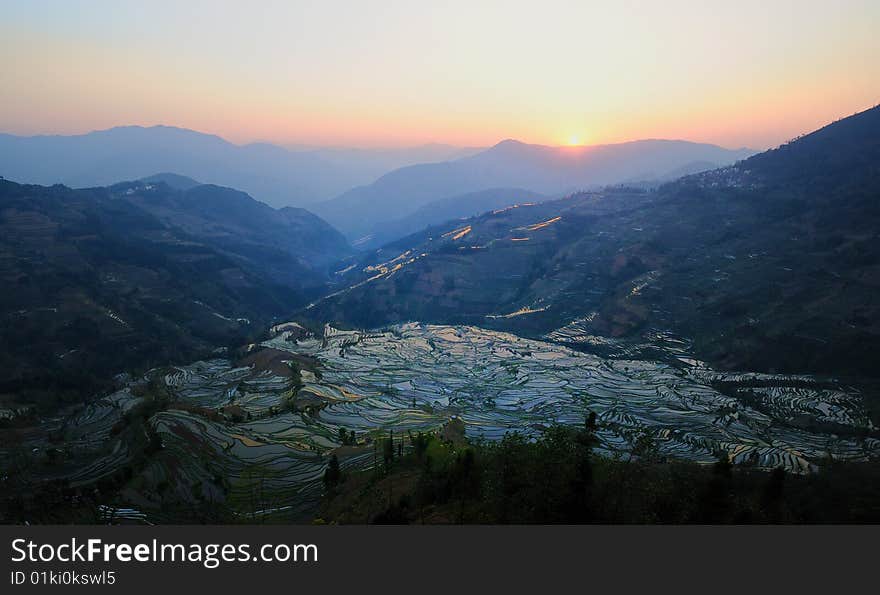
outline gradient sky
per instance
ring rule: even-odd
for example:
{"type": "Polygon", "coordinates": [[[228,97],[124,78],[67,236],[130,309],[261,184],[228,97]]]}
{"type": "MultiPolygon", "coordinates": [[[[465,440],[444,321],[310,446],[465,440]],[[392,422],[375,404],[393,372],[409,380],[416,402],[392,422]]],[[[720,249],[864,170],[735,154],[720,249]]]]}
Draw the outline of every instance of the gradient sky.
{"type": "Polygon", "coordinates": [[[616,142],[641,138],[680,138],[737,147],[765,148],[880,102],[880,0],[782,0],[595,2],[585,1],[460,1],[164,2],[0,1],[0,131],[20,134],[84,132],[124,124],[169,124],[215,133],[235,142],[266,140],[281,143],[365,146],[396,146],[435,142],[480,146],[511,138],[545,144],[616,142]]]}

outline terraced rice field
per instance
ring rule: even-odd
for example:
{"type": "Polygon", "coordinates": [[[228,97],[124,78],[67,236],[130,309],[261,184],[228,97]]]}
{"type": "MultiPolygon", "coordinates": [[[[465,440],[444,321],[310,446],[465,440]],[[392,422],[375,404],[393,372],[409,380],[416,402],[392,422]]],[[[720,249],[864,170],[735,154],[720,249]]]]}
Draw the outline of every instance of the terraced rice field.
{"type": "MultiPolygon", "coordinates": [[[[651,436],[661,454],[708,462],[727,452],[734,461],[769,468],[780,466],[795,472],[807,472],[828,456],[859,460],[880,455],[880,442],[872,438],[851,437],[858,432],[824,432],[805,429],[812,422],[841,430],[871,429],[857,391],[812,377],[759,374],[731,374],[718,372],[687,356],[685,342],[658,334],[652,347],[669,355],[661,361],[629,358],[645,346],[620,347],[613,358],[591,355],[551,341],[534,340],[479,328],[408,324],[373,333],[343,332],[327,327],[323,337],[290,342],[282,334],[264,345],[312,356],[322,363],[322,383],[306,385],[305,389],[337,398],[317,415],[321,423],[364,431],[372,428],[423,429],[434,427],[454,416],[463,420],[470,438],[498,439],[510,430],[530,434],[551,423],[581,424],[589,410],[599,415],[602,446],[609,453],[627,451],[638,437],[651,436]]],[[[560,340],[579,333],[576,329],[560,329],[553,338],[560,340]]]]}
{"type": "Polygon", "coordinates": [[[130,445],[112,430],[141,400],[136,389],[157,378],[171,395],[170,405],[150,416],[147,423],[162,445],[105,515],[141,520],[163,520],[163,503],[172,492],[183,501],[220,502],[245,514],[306,521],[321,497],[321,480],[331,453],[338,452],[343,468],[366,468],[373,464],[376,436],[437,429],[453,417],[462,420],[470,439],[498,440],[510,431],[533,435],[552,423],[582,424],[590,411],[598,414],[600,450],[610,456],[631,452],[635,443],[650,437],[659,454],[709,463],[725,451],[734,462],[765,468],[781,466],[794,473],[809,473],[829,457],[859,460],[880,456],[880,441],[863,434],[872,427],[857,391],[832,380],[798,376],[718,372],[690,356],[685,341],[659,333],[640,345],[591,339],[575,323],[550,335],[553,340],[536,340],[470,326],[442,326],[411,323],[371,332],[342,331],[326,326],[320,338],[282,330],[256,349],[271,348],[277,361],[315,361],[313,369],[292,366],[301,377],[291,379],[262,366],[238,366],[223,358],[153,372],[113,394],[90,404],[71,417],[51,420],[19,446],[27,450],[45,447],[47,434],[63,434],[69,465],[54,474],[81,486],[131,463],[130,445]],[[340,428],[355,435],[355,444],[340,443],[340,428]],[[602,356],[574,349],[575,345],[601,348],[602,356]]]}

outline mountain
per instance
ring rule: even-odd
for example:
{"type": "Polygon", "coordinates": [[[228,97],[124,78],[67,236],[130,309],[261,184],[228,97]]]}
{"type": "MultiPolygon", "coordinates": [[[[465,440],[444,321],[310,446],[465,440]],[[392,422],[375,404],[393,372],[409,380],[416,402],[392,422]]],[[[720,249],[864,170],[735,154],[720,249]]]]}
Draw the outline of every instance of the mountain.
{"type": "Polygon", "coordinates": [[[304,312],[315,319],[366,327],[411,320],[472,324],[540,336],[551,333],[577,345],[630,337],[670,330],[691,341],[700,357],[721,368],[877,376],[880,364],[880,162],[880,106],[835,123],[774,150],[751,157],[732,166],[688,176],[652,191],[618,189],[576,194],[566,199],[494,212],[419,232],[372,253],[341,276],[339,289],[304,312]]]}
{"type": "MultiPolygon", "coordinates": [[[[323,220],[304,209],[289,207],[275,209],[238,190],[207,184],[179,190],[162,183],[126,182],[109,187],[111,194],[136,205],[165,223],[214,248],[247,264],[252,270],[259,270],[276,282],[295,287],[314,286],[323,283],[323,268],[351,254],[351,249],[342,235],[323,220]]],[[[180,178],[172,179],[180,185],[180,178]]]]}
{"type": "Polygon", "coordinates": [[[506,140],[483,152],[456,160],[441,163],[413,165],[390,172],[369,185],[352,189],[329,201],[311,206],[312,210],[342,231],[351,239],[357,239],[371,232],[379,224],[405,217],[430,202],[444,198],[492,188],[515,187],[550,195],[620,183],[632,179],[654,179],[675,169],[700,161],[726,165],[753,154],[749,149],[730,150],[712,145],[668,140],[647,140],[616,144],[578,147],[552,147],[526,144],[512,140],[506,140]]]}
{"type": "Polygon", "coordinates": [[[363,180],[351,186],[373,181],[382,175],[399,168],[417,164],[449,161],[473,155],[486,149],[485,148],[463,147],[438,143],[431,143],[419,146],[396,148],[356,148],[288,147],[292,150],[310,153],[325,162],[363,180]]]}
{"type": "Polygon", "coordinates": [[[281,206],[306,203],[328,193],[343,191],[348,185],[344,182],[335,185],[332,169],[318,159],[306,153],[294,153],[266,144],[238,146],[215,136],[184,129],[164,126],[148,127],[126,126],[81,135],[20,137],[0,134],[0,160],[3,170],[0,174],[15,181],[43,184],[61,183],[73,187],[105,186],[121,180],[135,180],[161,171],[171,171],[196,179],[243,189],[272,204],[281,206]],[[323,180],[331,180],[329,187],[323,180]]]}
{"type": "Polygon", "coordinates": [[[495,188],[441,199],[428,203],[406,217],[386,222],[378,223],[370,234],[357,244],[360,248],[377,248],[383,245],[431,226],[447,222],[451,220],[471,217],[489,211],[503,208],[522,203],[542,202],[549,199],[545,196],[528,190],[514,188],[495,188]]]}
{"type": "Polygon", "coordinates": [[[58,400],[80,399],[105,386],[115,373],[208,356],[215,349],[260,332],[269,321],[290,311],[322,292],[326,278],[321,263],[346,256],[350,250],[341,235],[315,216],[299,209],[275,210],[235,190],[206,185],[178,191],[163,183],[130,182],[103,188],[75,190],[59,185],[48,187],[0,181],[0,279],[5,287],[0,298],[0,395],[5,402],[56,404],[58,400]]]}
{"type": "Polygon", "coordinates": [[[196,186],[202,185],[201,183],[186,176],[168,172],[164,172],[141,178],[139,181],[147,183],[165,183],[170,187],[179,190],[188,190],[196,186]]]}
{"type": "Polygon", "coordinates": [[[0,133],[0,175],[19,182],[48,185],[60,183],[73,187],[107,186],[120,180],[135,180],[161,172],[171,172],[198,180],[241,189],[272,206],[299,206],[333,197],[352,187],[371,182],[384,173],[432,155],[447,158],[469,154],[470,150],[443,146],[371,150],[314,149],[292,151],[269,143],[233,144],[217,136],[169,126],[125,126],[78,135],[24,137],[0,133]]]}
{"type": "Polygon", "coordinates": [[[880,105],[873,108],[843,119],[810,134],[800,137],[773,150],[754,156],[743,169],[764,186],[775,189],[793,186],[804,189],[841,190],[858,193],[862,188],[873,191],[877,185],[877,178],[880,167],[877,158],[880,153],[880,105]]]}
{"type": "Polygon", "coordinates": [[[706,161],[694,161],[673,169],[662,174],[649,178],[639,177],[635,177],[629,180],[625,180],[621,185],[638,185],[648,187],[656,187],[663,183],[669,182],[685,176],[720,168],[725,164],[706,161]]]}

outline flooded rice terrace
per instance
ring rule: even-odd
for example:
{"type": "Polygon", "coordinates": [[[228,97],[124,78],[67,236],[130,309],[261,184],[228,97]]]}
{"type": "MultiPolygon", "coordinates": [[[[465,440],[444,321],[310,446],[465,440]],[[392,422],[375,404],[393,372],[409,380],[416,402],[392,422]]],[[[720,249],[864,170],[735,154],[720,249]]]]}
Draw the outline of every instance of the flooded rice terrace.
{"type": "MultiPolygon", "coordinates": [[[[343,468],[365,468],[374,463],[374,439],[393,430],[396,436],[437,429],[453,417],[462,420],[469,439],[498,440],[510,431],[533,435],[552,423],[582,424],[590,411],[598,414],[600,451],[607,455],[628,453],[636,441],[649,437],[660,455],[712,463],[724,452],[736,463],[806,473],[830,457],[860,460],[880,456],[880,441],[861,435],[872,427],[857,391],[830,380],[799,376],[719,372],[692,358],[682,342],[658,335],[651,348],[662,357],[646,358],[624,348],[603,357],[571,348],[563,343],[590,344],[590,339],[569,326],[549,335],[553,340],[536,340],[474,327],[406,324],[375,332],[342,331],[326,326],[322,336],[311,336],[295,323],[277,326],[274,338],[252,348],[253,359],[237,367],[226,358],[200,362],[152,374],[171,395],[172,405],[151,415],[148,424],[161,440],[160,452],[121,494],[132,514],[161,516],[162,491],[199,489],[199,500],[220,499],[258,515],[284,514],[288,518],[307,518],[321,497],[321,478],[331,453],[338,452],[343,468]],[[260,354],[270,354],[275,364],[259,363],[260,354]],[[343,446],[340,429],[356,439],[343,446]],[[254,502],[255,485],[259,485],[260,501],[254,502]]],[[[47,431],[62,434],[76,465],[60,473],[79,485],[112,472],[128,462],[128,446],[112,429],[140,400],[138,389],[151,375],[89,405],[72,418],[52,421],[47,431]]]]}
{"type": "Polygon", "coordinates": [[[711,462],[725,451],[733,462],[768,468],[782,466],[793,472],[807,472],[827,456],[862,459],[880,455],[880,440],[855,438],[858,428],[872,428],[858,392],[829,380],[821,381],[805,376],[718,372],[691,358],[676,340],[664,337],[661,348],[670,356],[667,361],[601,357],[561,345],[566,336],[555,333],[556,342],[535,340],[475,327],[426,325],[411,323],[372,333],[325,328],[324,337],[292,341],[283,333],[263,345],[277,349],[315,357],[321,364],[322,380],[305,383],[301,391],[313,393],[330,403],[315,416],[322,424],[365,432],[378,428],[407,431],[434,428],[455,416],[463,421],[469,438],[495,440],[512,431],[530,435],[553,423],[582,424],[588,412],[596,412],[600,425],[598,436],[605,453],[628,452],[636,439],[649,435],[661,455],[711,462]]]}

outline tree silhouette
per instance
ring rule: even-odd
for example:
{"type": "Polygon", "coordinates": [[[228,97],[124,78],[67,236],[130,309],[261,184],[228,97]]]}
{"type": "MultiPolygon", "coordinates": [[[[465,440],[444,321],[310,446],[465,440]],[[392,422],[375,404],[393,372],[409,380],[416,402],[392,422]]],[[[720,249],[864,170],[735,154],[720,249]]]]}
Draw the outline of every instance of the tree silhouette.
{"type": "Polygon", "coordinates": [[[341,471],[337,455],[333,453],[324,474],[323,481],[325,486],[329,489],[334,489],[338,484],[341,478],[341,471]]]}

